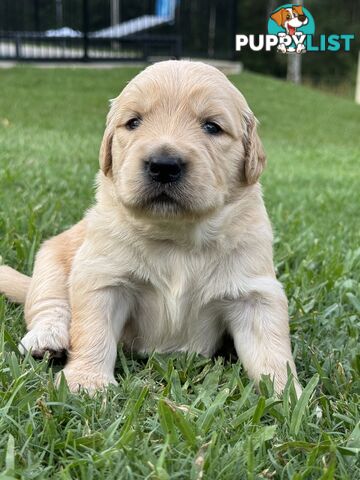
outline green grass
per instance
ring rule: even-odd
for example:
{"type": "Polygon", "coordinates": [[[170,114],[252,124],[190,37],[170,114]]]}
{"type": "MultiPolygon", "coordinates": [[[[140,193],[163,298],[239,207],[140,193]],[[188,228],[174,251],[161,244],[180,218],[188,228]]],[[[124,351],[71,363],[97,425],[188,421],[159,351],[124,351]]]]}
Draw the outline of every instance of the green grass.
{"type": "MultiPolygon", "coordinates": [[[[288,293],[293,347],[301,383],[308,386],[301,400],[296,404],[290,387],[280,401],[273,396],[270,385],[265,382],[257,395],[239,365],[219,357],[211,360],[182,354],[155,355],[148,359],[124,356],[120,349],[116,373],[120,387],[110,389],[104,396],[71,395],[63,385],[57,392],[53,385],[53,374],[59,367],[19,356],[16,345],[24,332],[23,309],[0,298],[1,333],[0,340],[0,478],[165,479],[360,479],[359,459],[360,439],[359,408],[360,379],[359,330],[360,321],[359,280],[360,275],[359,220],[360,191],[359,144],[360,109],[348,100],[247,73],[232,79],[243,92],[261,122],[261,133],[269,158],[268,168],[263,176],[264,194],[275,232],[275,261],[279,277],[288,293]]],[[[84,211],[93,201],[93,180],[97,167],[97,159],[109,98],[115,97],[136,70],[42,70],[18,68],[0,72],[0,253],[4,262],[28,273],[32,270],[34,255],[42,240],[61,231],[80,219],[84,211]]]]}

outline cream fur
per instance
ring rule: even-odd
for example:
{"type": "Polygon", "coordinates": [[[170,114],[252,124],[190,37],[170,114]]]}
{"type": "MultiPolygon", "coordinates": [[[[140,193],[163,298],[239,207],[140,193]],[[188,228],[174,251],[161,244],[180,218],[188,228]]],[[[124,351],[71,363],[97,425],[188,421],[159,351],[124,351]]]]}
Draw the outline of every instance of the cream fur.
{"type": "MultiPolygon", "coordinates": [[[[286,295],[275,277],[272,256],[272,231],[263,202],[258,179],[266,160],[256,130],[256,120],[242,95],[220,72],[199,62],[171,61],[153,65],[137,76],[112,103],[101,149],[96,203],[81,222],[62,234],[44,243],[37,256],[33,275],[26,299],[25,316],[29,331],[22,341],[22,348],[41,356],[45,351],[70,350],[70,358],[63,371],[71,390],[76,391],[80,386],[92,391],[115,382],[114,371],[118,341],[128,348],[143,352],[189,351],[208,356],[214,353],[226,330],[233,336],[237,352],[249,375],[258,382],[262,374],[270,374],[279,393],[287,381],[287,363],[297,377],[290,346],[286,295]],[[142,167],[144,158],[162,148],[176,152],[186,159],[188,171],[181,185],[171,192],[178,200],[177,207],[151,204],[151,187],[145,183],[142,167]],[[220,124],[224,132],[212,138],[202,130],[200,123],[210,118],[220,124]],[[142,116],[141,126],[135,131],[126,130],[125,124],[134,115],[142,116]]],[[[0,288],[8,293],[9,277],[5,283],[0,269],[0,288]]]]}

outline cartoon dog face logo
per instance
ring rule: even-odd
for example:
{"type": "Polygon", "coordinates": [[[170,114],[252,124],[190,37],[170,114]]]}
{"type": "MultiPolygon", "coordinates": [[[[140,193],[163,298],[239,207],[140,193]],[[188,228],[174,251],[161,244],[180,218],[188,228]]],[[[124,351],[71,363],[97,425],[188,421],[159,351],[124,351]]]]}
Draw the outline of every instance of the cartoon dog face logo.
{"type": "Polygon", "coordinates": [[[308,20],[307,16],[303,13],[303,9],[301,5],[297,6],[294,5],[290,8],[282,8],[271,15],[271,17],[278,25],[283,27],[288,35],[295,35],[297,29],[307,24],[308,20]]]}
{"type": "MultiPolygon", "coordinates": [[[[273,13],[270,18],[276,22],[276,24],[284,29],[287,35],[293,36],[296,35],[298,29],[307,24],[309,20],[307,16],[303,13],[303,7],[300,5],[293,5],[288,8],[281,8],[273,13]]],[[[277,48],[284,53],[295,51],[295,49],[290,47],[291,48],[286,49],[285,46],[280,44],[277,48]]],[[[296,51],[298,53],[302,53],[306,50],[304,45],[298,45],[296,51]]],[[[285,36],[285,33],[281,34],[285,36]]]]}

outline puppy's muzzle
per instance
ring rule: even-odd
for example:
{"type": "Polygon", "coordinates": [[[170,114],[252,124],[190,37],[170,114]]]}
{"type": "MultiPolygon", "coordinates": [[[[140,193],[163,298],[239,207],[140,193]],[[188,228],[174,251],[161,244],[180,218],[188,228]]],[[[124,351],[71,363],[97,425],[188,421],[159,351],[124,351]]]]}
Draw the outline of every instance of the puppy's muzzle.
{"type": "Polygon", "coordinates": [[[185,169],[185,165],[184,161],[180,157],[176,155],[166,154],[157,154],[155,155],[151,155],[144,163],[145,171],[148,176],[152,181],[157,182],[163,184],[178,182],[182,177],[184,173],[185,169]]]}

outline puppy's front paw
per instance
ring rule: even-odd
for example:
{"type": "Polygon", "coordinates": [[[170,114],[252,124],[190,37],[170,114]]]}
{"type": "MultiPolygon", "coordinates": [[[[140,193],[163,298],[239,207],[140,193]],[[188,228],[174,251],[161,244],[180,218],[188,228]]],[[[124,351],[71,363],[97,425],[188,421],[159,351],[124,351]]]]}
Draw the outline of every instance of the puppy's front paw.
{"type": "Polygon", "coordinates": [[[299,53],[304,53],[306,52],[306,48],[304,44],[299,44],[298,46],[297,44],[296,52],[299,53]]]}
{"type": "Polygon", "coordinates": [[[118,385],[113,375],[109,375],[101,373],[92,372],[88,372],[84,373],[83,368],[79,367],[72,366],[70,367],[66,367],[57,375],[56,382],[58,386],[63,372],[70,391],[76,393],[82,389],[86,390],[90,394],[94,394],[98,390],[104,390],[108,386],[112,384],[114,385],[118,385]]]}
{"type": "Polygon", "coordinates": [[[24,355],[28,351],[30,351],[32,356],[36,358],[43,358],[46,352],[48,352],[51,358],[59,358],[64,356],[69,347],[69,333],[66,327],[53,325],[49,326],[45,325],[38,325],[29,331],[23,338],[18,346],[20,353],[24,355]]]}

